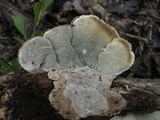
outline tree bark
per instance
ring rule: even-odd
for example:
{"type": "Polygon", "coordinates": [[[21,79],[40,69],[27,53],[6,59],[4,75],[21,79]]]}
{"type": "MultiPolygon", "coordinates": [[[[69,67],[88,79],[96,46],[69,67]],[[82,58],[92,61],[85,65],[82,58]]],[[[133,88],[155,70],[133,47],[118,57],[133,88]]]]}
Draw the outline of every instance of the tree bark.
{"type": "MultiPolygon", "coordinates": [[[[1,92],[1,103],[6,110],[5,117],[5,119],[9,119],[13,120],[18,119],[27,120],[31,119],[38,120],[45,120],[43,119],[52,120],[63,120],[63,119],[58,113],[50,104],[48,98],[48,96],[50,92],[54,87],[52,81],[48,79],[47,75],[45,74],[32,74],[24,72],[20,72],[10,76],[4,81],[0,83],[0,88],[3,88],[1,92]]],[[[113,82],[111,88],[112,90],[116,91],[122,95],[128,103],[126,108],[124,109],[126,110],[121,111],[121,114],[124,114],[130,111],[130,112],[139,113],[147,113],[155,111],[160,110],[160,79],[150,79],[128,78],[123,78],[117,77],[113,82]]],[[[96,116],[98,117],[90,117],[83,119],[90,120],[106,120],[110,118],[108,117],[100,117],[96,116]]]]}
{"type": "Polygon", "coordinates": [[[130,111],[138,113],[142,113],[151,112],[158,110],[160,110],[160,79],[147,79],[131,78],[125,79],[127,78],[116,78],[113,83],[112,85],[112,89],[114,89],[120,93],[121,93],[123,97],[127,100],[128,104],[125,111],[130,111]]]}

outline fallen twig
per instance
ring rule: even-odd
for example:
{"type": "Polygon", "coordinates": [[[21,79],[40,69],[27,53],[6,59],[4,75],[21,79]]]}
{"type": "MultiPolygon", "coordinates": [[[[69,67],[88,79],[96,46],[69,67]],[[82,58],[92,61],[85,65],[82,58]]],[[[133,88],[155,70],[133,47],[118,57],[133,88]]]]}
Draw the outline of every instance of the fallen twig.
{"type": "Polygon", "coordinates": [[[148,41],[148,39],[143,37],[138,36],[126,33],[120,32],[120,34],[125,36],[128,37],[138,40],[143,41],[147,43],[148,41]]]}

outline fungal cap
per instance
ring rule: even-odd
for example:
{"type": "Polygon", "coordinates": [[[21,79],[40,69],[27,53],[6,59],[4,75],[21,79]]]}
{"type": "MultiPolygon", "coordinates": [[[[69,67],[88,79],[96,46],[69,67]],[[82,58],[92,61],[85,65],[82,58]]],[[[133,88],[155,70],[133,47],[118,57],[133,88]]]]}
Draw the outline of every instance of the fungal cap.
{"type": "Polygon", "coordinates": [[[98,61],[96,65],[96,69],[101,72],[114,75],[117,75],[127,70],[131,67],[134,62],[135,58],[134,54],[131,50],[131,44],[127,41],[122,38],[116,38],[111,42],[110,42],[104,50],[104,51],[99,54],[98,61]]]}
{"type": "Polygon", "coordinates": [[[35,73],[47,71],[50,69],[51,69],[56,66],[56,56],[53,50],[51,43],[46,39],[39,36],[31,39],[24,43],[20,49],[19,48],[18,59],[20,64],[23,68],[29,72],[35,73]]]}

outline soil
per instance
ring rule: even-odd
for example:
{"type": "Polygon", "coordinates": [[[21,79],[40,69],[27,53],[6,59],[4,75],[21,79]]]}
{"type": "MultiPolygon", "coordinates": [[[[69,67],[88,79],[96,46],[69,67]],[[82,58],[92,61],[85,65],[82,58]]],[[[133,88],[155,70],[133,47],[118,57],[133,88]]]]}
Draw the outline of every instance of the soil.
{"type": "Polygon", "coordinates": [[[9,96],[9,101],[6,101],[5,103],[7,107],[6,120],[10,119],[14,120],[18,119],[29,120],[35,119],[33,120],[58,120],[58,118],[55,111],[51,106],[48,99],[47,100],[48,96],[50,90],[51,91],[53,87],[52,85],[52,81],[47,78],[47,75],[43,74],[39,75],[40,74],[33,75],[29,73],[20,73],[12,75],[8,80],[6,89],[9,91],[7,92],[13,95],[9,96]]]}

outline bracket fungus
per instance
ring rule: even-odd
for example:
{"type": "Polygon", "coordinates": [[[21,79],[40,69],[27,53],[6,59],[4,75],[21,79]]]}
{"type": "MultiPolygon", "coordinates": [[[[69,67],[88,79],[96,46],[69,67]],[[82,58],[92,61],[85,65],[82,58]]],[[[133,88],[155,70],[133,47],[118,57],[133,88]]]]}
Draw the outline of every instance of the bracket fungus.
{"type": "Polygon", "coordinates": [[[70,119],[74,120],[87,117],[88,116],[105,116],[117,114],[120,111],[125,107],[127,103],[119,93],[111,90],[110,87],[113,80],[116,76],[130,68],[134,61],[134,54],[131,50],[131,46],[129,42],[120,37],[117,31],[111,26],[105,23],[104,21],[93,15],[83,15],[76,18],[72,21],[71,25],[65,25],[59,26],[49,30],[45,33],[43,37],[36,37],[29,40],[20,48],[18,57],[20,63],[23,68],[29,72],[39,73],[44,71],[48,72],[48,77],[54,81],[53,83],[55,87],[51,92],[49,96],[49,99],[53,107],[58,110],[61,115],[66,119],[70,119]],[[54,71],[50,70],[54,68],[54,71]]]}
{"type": "Polygon", "coordinates": [[[106,116],[118,114],[121,110],[125,108],[127,104],[126,100],[118,93],[110,89],[113,80],[116,76],[115,75],[111,75],[103,74],[87,67],[76,67],[78,68],[66,69],[61,69],[54,71],[49,71],[48,75],[50,79],[54,80],[54,83],[55,87],[51,92],[49,96],[49,100],[50,100],[52,106],[59,111],[60,114],[66,119],[73,120],[77,120],[81,118],[84,118],[88,116],[106,116]]]}
{"type": "Polygon", "coordinates": [[[18,56],[19,62],[22,67],[26,70],[30,72],[43,72],[43,70],[47,70],[46,71],[53,68],[56,64],[56,57],[55,52],[54,52],[51,44],[48,40],[41,37],[36,37],[29,40],[25,43],[24,44],[20,49],[18,56]]]}

